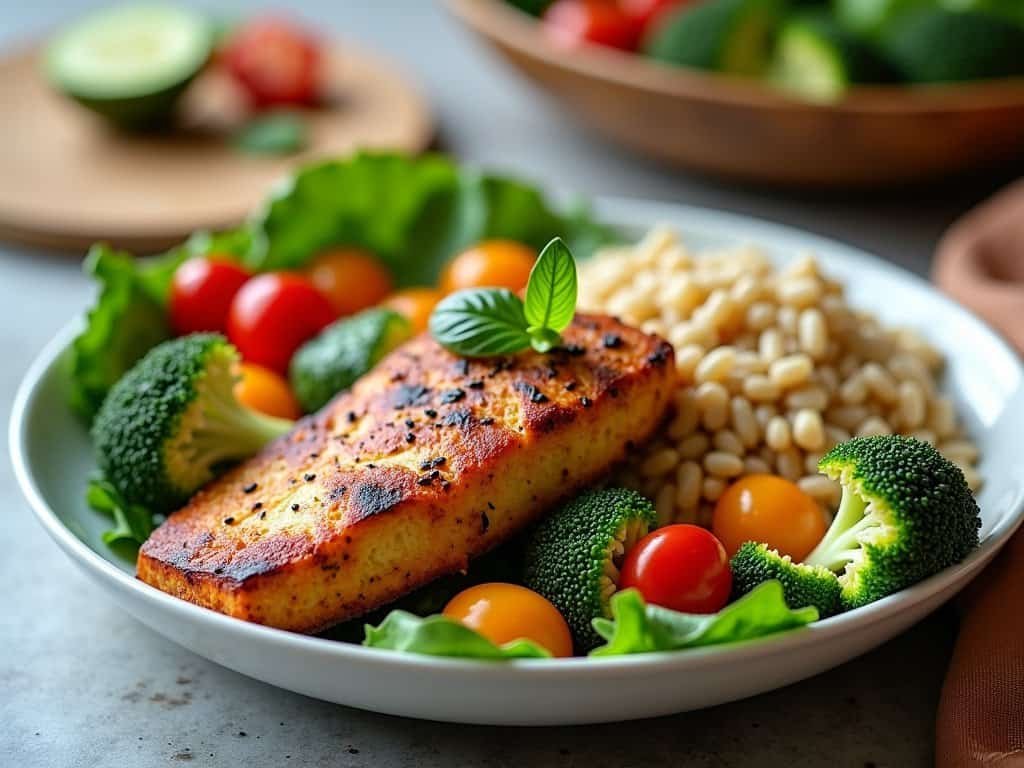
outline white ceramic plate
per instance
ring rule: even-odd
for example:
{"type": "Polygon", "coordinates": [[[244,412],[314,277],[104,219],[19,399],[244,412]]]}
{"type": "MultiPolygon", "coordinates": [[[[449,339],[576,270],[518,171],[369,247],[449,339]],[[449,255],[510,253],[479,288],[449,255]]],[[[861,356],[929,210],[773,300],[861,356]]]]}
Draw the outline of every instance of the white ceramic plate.
{"type": "Polygon", "coordinates": [[[87,434],[64,406],[66,347],[77,326],[67,329],[42,352],[20,387],[11,425],[10,447],[18,480],[38,519],[67,554],[134,616],[174,641],[222,665],[276,686],[334,702],[397,715],[469,723],[508,724],[565,724],[625,720],[706,707],[780,687],[838,665],[903,631],[955,594],[994,556],[1024,515],[1024,479],[1016,459],[1024,426],[1024,383],[1020,362],[1008,346],[982,323],[915,276],[835,242],[760,221],[700,209],[627,200],[606,200],[596,207],[602,218],[639,232],[656,223],[673,224],[696,249],[755,242],[781,262],[809,249],[819,254],[828,271],[846,281],[851,301],[880,314],[886,321],[917,327],[949,356],[945,383],[982,452],[982,545],[966,561],[910,589],[860,609],[790,633],[737,645],[618,658],[523,661],[496,663],[443,659],[376,650],[245,623],[173,598],[133,579],[131,563],[116,559],[98,539],[108,522],[85,507],[81,494],[93,465],[87,434]]]}

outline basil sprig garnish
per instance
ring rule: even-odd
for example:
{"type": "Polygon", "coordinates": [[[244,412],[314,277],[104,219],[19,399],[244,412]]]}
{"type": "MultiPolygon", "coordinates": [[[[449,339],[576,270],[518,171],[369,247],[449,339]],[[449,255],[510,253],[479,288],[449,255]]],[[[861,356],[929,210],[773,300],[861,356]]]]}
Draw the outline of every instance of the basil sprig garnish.
{"type": "Polygon", "coordinates": [[[456,354],[469,357],[485,357],[514,353],[531,347],[542,354],[561,343],[561,333],[573,321],[578,293],[576,265],[571,253],[561,238],[555,238],[541,251],[528,280],[525,303],[507,289],[483,288],[458,291],[446,297],[435,308],[430,319],[430,332],[440,344],[456,354]]]}

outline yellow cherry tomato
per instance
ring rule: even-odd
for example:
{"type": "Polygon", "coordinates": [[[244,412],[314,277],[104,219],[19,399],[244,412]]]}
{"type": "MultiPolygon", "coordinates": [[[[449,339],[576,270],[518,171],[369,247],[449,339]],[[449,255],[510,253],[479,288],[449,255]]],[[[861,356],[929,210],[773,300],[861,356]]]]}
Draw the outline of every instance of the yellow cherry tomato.
{"type": "Polygon", "coordinates": [[[825,516],[815,500],[790,481],[779,476],[763,474],[743,477],[729,486],[716,503],[712,524],[712,531],[722,543],[730,557],[747,541],[764,543],[795,560],[802,560],[814,549],[826,531],[825,516]]]}
{"type": "Polygon", "coordinates": [[[443,294],[436,289],[427,287],[415,287],[398,291],[385,298],[381,305],[404,315],[409,321],[415,334],[427,330],[429,318],[436,304],[443,298],[443,294]]]}
{"type": "Polygon", "coordinates": [[[251,409],[270,416],[289,419],[298,419],[303,413],[286,380],[275,371],[250,363],[240,363],[239,368],[239,378],[234,387],[235,400],[251,409]]]}
{"type": "Polygon", "coordinates": [[[320,253],[306,269],[307,278],[330,302],[339,316],[350,315],[378,304],[393,288],[392,278],[386,266],[371,254],[355,248],[339,248],[320,253]]]}
{"type": "Polygon", "coordinates": [[[490,240],[480,242],[452,259],[441,275],[440,288],[445,294],[464,289],[483,287],[502,287],[517,292],[525,287],[537,254],[529,247],[519,242],[508,240],[490,240]]]}
{"type": "Polygon", "coordinates": [[[519,639],[531,640],[557,657],[571,657],[573,649],[570,631],[563,617],[555,606],[539,594],[519,585],[504,583],[486,583],[469,588],[456,595],[445,608],[442,614],[473,629],[496,644],[501,645],[519,639]]]}

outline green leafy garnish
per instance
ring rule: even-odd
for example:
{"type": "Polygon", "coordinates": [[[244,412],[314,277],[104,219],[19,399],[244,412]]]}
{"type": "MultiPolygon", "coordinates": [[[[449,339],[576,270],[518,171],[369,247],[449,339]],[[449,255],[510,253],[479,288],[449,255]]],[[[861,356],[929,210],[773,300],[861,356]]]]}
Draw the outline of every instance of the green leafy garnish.
{"type": "Polygon", "coordinates": [[[235,146],[242,151],[254,154],[277,155],[294,153],[307,145],[307,126],[301,116],[288,112],[277,112],[247,122],[234,137],[235,146]]]}
{"type": "Polygon", "coordinates": [[[524,310],[532,345],[540,352],[546,352],[559,341],[559,334],[568,327],[574,316],[577,299],[577,275],[575,263],[571,253],[562,240],[556,238],[549,243],[539,256],[531,272],[526,291],[524,310]]]}
{"type": "Polygon", "coordinates": [[[127,553],[141,545],[151,534],[156,524],[156,518],[151,511],[140,505],[128,503],[110,482],[102,478],[93,478],[89,483],[86,493],[86,501],[89,507],[110,517],[116,525],[102,535],[103,542],[109,546],[124,549],[127,553]]]}
{"type": "Polygon", "coordinates": [[[531,641],[524,639],[515,640],[500,646],[496,645],[475,631],[458,622],[441,615],[436,615],[423,618],[401,610],[392,610],[379,626],[366,625],[363,646],[436,656],[497,660],[520,658],[548,658],[551,654],[531,641]]]}
{"type": "Polygon", "coordinates": [[[575,262],[568,248],[560,238],[553,238],[542,251],[531,272],[527,286],[525,303],[508,289],[484,288],[459,291],[448,296],[437,305],[430,318],[430,331],[437,341],[452,352],[466,357],[483,357],[515,353],[531,347],[544,354],[561,342],[560,333],[570,324],[574,315],[577,296],[577,278],[575,262]]]}
{"type": "Polygon", "coordinates": [[[593,622],[594,629],[607,643],[593,650],[591,656],[609,656],[682,649],[744,641],[807,625],[819,619],[817,609],[810,607],[793,610],[788,607],[784,599],[782,586],[776,579],[763,583],[743,597],[714,614],[687,614],[645,603],[638,590],[630,589],[615,594],[611,600],[612,619],[597,618],[593,622]]]}
{"type": "Polygon", "coordinates": [[[447,348],[461,355],[472,357],[494,356],[522,350],[530,346],[531,340],[523,309],[523,302],[508,289],[471,289],[456,292],[443,299],[435,308],[430,318],[430,330],[432,335],[447,348]]]}

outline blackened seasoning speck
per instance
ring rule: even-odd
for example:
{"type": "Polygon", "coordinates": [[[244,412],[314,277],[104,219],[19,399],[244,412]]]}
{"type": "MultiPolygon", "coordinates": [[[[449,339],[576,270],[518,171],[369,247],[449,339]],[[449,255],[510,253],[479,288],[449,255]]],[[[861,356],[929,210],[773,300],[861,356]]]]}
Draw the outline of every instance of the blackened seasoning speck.
{"type": "Polygon", "coordinates": [[[422,385],[402,385],[395,390],[393,398],[393,404],[396,409],[400,409],[422,404],[424,400],[428,397],[430,390],[422,385]]]}
{"type": "Polygon", "coordinates": [[[429,418],[437,418],[438,413],[435,409],[429,408],[424,411],[425,415],[429,418]]]}
{"type": "Polygon", "coordinates": [[[490,521],[486,511],[481,513],[481,533],[486,534],[488,530],[490,525],[490,521]]]}
{"type": "Polygon", "coordinates": [[[257,501],[251,506],[252,511],[256,511],[260,510],[263,506],[262,502],[257,501]]]}
{"type": "Polygon", "coordinates": [[[349,411],[346,416],[349,423],[354,423],[357,419],[357,414],[353,411],[349,411]]]}
{"type": "Polygon", "coordinates": [[[520,381],[515,384],[515,389],[527,396],[532,403],[543,403],[548,401],[547,396],[542,393],[537,387],[529,383],[520,381]]]}
{"type": "Polygon", "coordinates": [[[436,467],[444,465],[447,461],[446,457],[442,456],[438,456],[431,460],[430,465],[432,467],[436,467]]]}
{"type": "Polygon", "coordinates": [[[441,398],[441,402],[444,404],[449,404],[457,402],[461,400],[465,397],[465,392],[461,389],[455,388],[442,393],[441,398]]]}
{"type": "Polygon", "coordinates": [[[604,335],[602,339],[602,345],[606,348],[613,349],[621,347],[623,342],[621,337],[617,334],[610,333],[604,335]]]}
{"type": "Polygon", "coordinates": [[[455,364],[455,370],[458,375],[464,376],[468,374],[469,368],[469,361],[463,358],[458,360],[455,364]]]}
{"type": "Polygon", "coordinates": [[[577,381],[570,381],[565,384],[565,391],[571,392],[575,390],[577,386],[577,381]]]}
{"type": "Polygon", "coordinates": [[[415,440],[415,436],[412,432],[408,432],[405,436],[405,439],[407,443],[413,443],[415,440]]]}
{"type": "Polygon", "coordinates": [[[584,396],[580,398],[580,404],[585,408],[589,408],[592,404],[592,400],[588,397],[584,396]]]}
{"type": "Polygon", "coordinates": [[[669,346],[662,344],[646,358],[648,362],[654,365],[661,365],[665,363],[668,357],[669,351],[669,346]]]}
{"type": "Polygon", "coordinates": [[[315,480],[317,474],[313,473],[306,473],[304,476],[304,480],[307,482],[311,482],[315,480]]]}
{"type": "Polygon", "coordinates": [[[483,380],[476,379],[467,383],[468,388],[476,390],[483,389],[484,385],[483,380]]]}
{"type": "Polygon", "coordinates": [[[235,519],[234,517],[230,516],[223,519],[223,523],[226,525],[231,525],[234,523],[235,519]]]}
{"type": "Polygon", "coordinates": [[[243,493],[248,494],[254,492],[258,487],[258,483],[252,482],[242,487],[243,493]]]}
{"type": "Polygon", "coordinates": [[[412,428],[415,426],[415,422],[411,419],[407,419],[403,422],[407,428],[412,428]]]}
{"type": "Polygon", "coordinates": [[[300,509],[300,505],[297,503],[292,503],[290,507],[292,511],[297,511],[300,509]]]}
{"type": "Polygon", "coordinates": [[[486,426],[490,425],[494,423],[494,419],[491,417],[484,417],[478,422],[482,425],[486,426]]]}
{"type": "Polygon", "coordinates": [[[580,356],[584,355],[586,351],[584,347],[578,344],[570,344],[565,347],[566,352],[571,356],[580,356]]]}
{"type": "Polygon", "coordinates": [[[417,484],[421,486],[427,486],[432,484],[433,478],[429,476],[423,476],[417,479],[417,484]]]}

